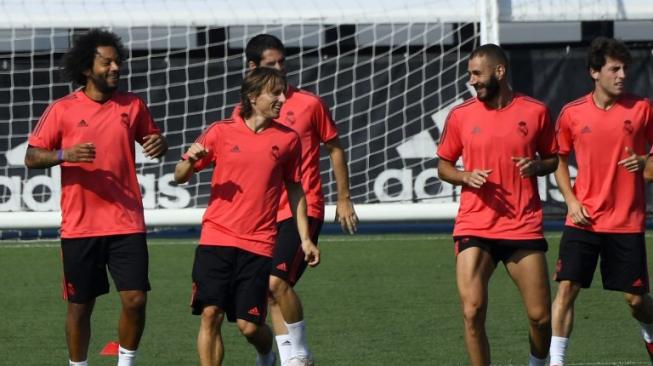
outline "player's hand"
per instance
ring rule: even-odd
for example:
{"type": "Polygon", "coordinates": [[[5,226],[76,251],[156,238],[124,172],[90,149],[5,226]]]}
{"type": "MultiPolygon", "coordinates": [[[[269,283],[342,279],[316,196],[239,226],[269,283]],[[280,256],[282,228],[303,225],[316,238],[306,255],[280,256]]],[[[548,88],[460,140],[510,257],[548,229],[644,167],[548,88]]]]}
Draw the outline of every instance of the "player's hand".
{"type": "Polygon", "coordinates": [[[162,135],[158,134],[151,134],[153,135],[148,135],[143,138],[144,142],[142,145],[144,155],[152,160],[161,156],[167,151],[168,147],[167,143],[165,139],[162,135]]]}
{"type": "Polygon", "coordinates": [[[187,156],[190,163],[194,163],[208,155],[209,151],[209,150],[204,148],[201,144],[197,143],[193,143],[189,148],[186,153],[187,156]]]}
{"type": "Polygon", "coordinates": [[[473,188],[479,188],[487,182],[487,177],[491,174],[492,170],[484,169],[475,169],[471,172],[464,172],[462,180],[464,184],[473,188]]]}
{"type": "Polygon", "coordinates": [[[521,177],[524,178],[535,176],[537,175],[541,168],[540,164],[541,164],[539,160],[534,159],[527,157],[510,157],[515,164],[519,171],[521,177]]]}
{"type": "Polygon", "coordinates": [[[68,148],[63,150],[63,161],[73,163],[91,163],[94,161],[96,154],[95,146],[91,143],[81,143],[68,148]]]}
{"type": "Polygon", "coordinates": [[[567,204],[568,208],[568,213],[567,215],[575,225],[585,226],[590,224],[590,216],[586,208],[578,201],[574,201],[567,204]]]}
{"type": "Polygon", "coordinates": [[[358,218],[354,209],[353,203],[350,198],[344,198],[342,199],[338,199],[336,206],[336,219],[340,224],[342,229],[344,233],[354,234],[357,230],[358,218]]]}
{"type": "Polygon", "coordinates": [[[302,240],[301,246],[305,256],[304,259],[308,264],[309,266],[313,267],[317,266],[320,262],[320,251],[317,247],[310,239],[302,240]]]}
{"type": "Polygon", "coordinates": [[[626,147],[625,151],[628,157],[619,161],[618,164],[623,167],[630,172],[635,172],[642,171],[646,164],[647,156],[638,156],[630,147],[626,147]]]}

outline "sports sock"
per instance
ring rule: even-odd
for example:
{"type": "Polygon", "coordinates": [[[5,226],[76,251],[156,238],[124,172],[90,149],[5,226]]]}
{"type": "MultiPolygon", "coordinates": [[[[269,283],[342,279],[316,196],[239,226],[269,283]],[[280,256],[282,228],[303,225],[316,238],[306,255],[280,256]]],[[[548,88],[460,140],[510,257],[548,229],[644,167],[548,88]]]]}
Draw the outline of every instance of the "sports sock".
{"type": "Polygon", "coordinates": [[[306,357],[310,355],[306,339],[305,324],[303,320],[298,322],[290,324],[286,323],[289,333],[288,335],[291,343],[291,357],[306,357]]]}
{"type": "Polygon", "coordinates": [[[551,340],[550,353],[550,366],[564,366],[565,361],[566,351],[569,342],[569,338],[565,337],[552,336],[551,340]]]}
{"type": "Polygon", "coordinates": [[[118,353],[118,361],[117,365],[120,366],[131,366],[135,365],[135,361],[136,355],[137,350],[128,350],[124,348],[121,346],[119,346],[118,353]]]}
{"type": "Polygon", "coordinates": [[[546,360],[546,358],[542,359],[540,359],[531,354],[529,356],[529,361],[528,365],[531,366],[545,366],[546,360]]]}
{"type": "Polygon", "coordinates": [[[646,343],[653,343],[653,324],[647,324],[642,322],[638,322],[640,323],[642,336],[646,343]]]}
{"type": "Polygon", "coordinates": [[[88,366],[88,364],[87,360],[83,361],[76,362],[69,360],[69,366],[88,366]]]}
{"type": "Polygon", "coordinates": [[[275,337],[279,353],[280,361],[280,365],[284,365],[290,357],[291,349],[291,344],[290,339],[288,334],[276,335],[275,337]]]}

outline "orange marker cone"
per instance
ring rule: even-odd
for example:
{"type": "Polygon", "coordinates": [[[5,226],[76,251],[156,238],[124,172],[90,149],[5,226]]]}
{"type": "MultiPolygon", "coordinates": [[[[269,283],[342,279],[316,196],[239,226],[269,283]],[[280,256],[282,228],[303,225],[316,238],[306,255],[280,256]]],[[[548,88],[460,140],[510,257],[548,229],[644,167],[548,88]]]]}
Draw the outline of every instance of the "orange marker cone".
{"type": "Polygon", "coordinates": [[[100,353],[100,355],[107,356],[117,356],[118,354],[119,343],[115,341],[109,341],[103,348],[100,353]]]}

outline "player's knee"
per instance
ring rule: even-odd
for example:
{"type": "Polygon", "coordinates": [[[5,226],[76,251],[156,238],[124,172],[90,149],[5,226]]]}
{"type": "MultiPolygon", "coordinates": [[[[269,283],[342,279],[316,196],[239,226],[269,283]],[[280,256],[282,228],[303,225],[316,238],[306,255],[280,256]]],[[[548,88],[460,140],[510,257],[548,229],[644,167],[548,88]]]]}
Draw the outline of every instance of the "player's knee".
{"type": "Polygon", "coordinates": [[[201,315],[201,323],[207,326],[219,328],[222,322],[224,317],[224,313],[216,306],[207,306],[203,308],[201,315]]]}
{"type": "Polygon", "coordinates": [[[482,303],[478,302],[466,302],[463,306],[463,317],[465,324],[469,327],[477,327],[483,324],[485,317],[485,308],[482,303]]]}
{"type": "Polygon", "coordinates": [[[270,292],[271,292],[273,297],[277,298],[281,295],[286,292],[291,288],[289,284],[284,280],[278,277],[274,276],[270,276],[269,283],[270,292]]]}
{"type": "Polygon", "coordinates": [[[90,318],[92,312],[93,306],[89,304],[84,304],[68,303],[68,317],[76,321],[80,321],[85,320],[90,318]]]}
{"type": "Polygon", "coordinates": [[[142,292],[134,292],[122,297],[122,304],[123,308],[127,311],[134,312],[141,312],[145,310],[147,299],[146,293],[142,292]]]}
{"type": "Polygon", "coordinates": [[[258,330],[258,325],[254,323],[250,322],[240,319],[237,320],[237,325],[239,330],[244,337],[248,338],[252,338],[257,334],[258,330]]]}
{"type": "Polygon", "coordinates": [[[528,312],[528,316],[531,327],[538,329],[546,329],[551,327],[551,313],[545,308],[540,309],[535,309],[528,312]]]}
{"type": "Polygon", "coordinates": [[[573,303],[576,296],[580,288],[577,284],[575,284],[570,281],[561,281],[558,286],[558,289],[556,295],[555,301],[560,304],[567,306],[573,303]]]}

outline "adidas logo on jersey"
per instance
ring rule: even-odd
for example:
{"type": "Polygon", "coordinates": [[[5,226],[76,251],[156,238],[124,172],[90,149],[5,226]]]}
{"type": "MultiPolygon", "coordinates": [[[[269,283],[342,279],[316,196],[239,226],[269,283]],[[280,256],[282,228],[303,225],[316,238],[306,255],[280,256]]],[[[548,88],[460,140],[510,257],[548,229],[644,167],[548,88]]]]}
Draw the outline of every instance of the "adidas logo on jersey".
{"type": "Polygon", "coordinates": [[[235,146],[230,150],[233,153],[239,153],[240,151],[239,147],[237,145],[233,145],[235,146]]]}
{"type": "Polygon", "coordinates": [[[590,133],[592,132],[589,126],[585,126],[581,129],[581,133],[583,134],[590,133]]]}
{"type": "Polygon", "coordinates": [[[82,119],[78,124],[77,127],[88,127],[88,125],[86,121],[82,119]]]}
{"type": "Polygon", "coordinates": [[[480,134],[481,132],[481,128],[477,126],[476,126],[472,129],[471,134],[475,135],[476,134],[480,134]]]}
{"type": "Polygon", "coordinates": [[[251,308],[248,312],[248,314],[255,316],[260,316],[260,313],[257,307],[255,307],[251,308]]]}

